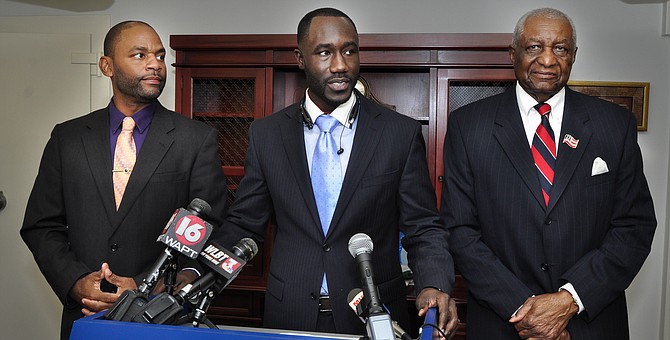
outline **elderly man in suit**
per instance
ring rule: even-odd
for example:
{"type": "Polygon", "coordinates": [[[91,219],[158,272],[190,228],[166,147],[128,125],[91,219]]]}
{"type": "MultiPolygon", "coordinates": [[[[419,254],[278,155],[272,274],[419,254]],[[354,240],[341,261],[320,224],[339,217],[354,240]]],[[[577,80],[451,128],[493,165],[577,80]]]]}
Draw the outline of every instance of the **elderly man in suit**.
{"type": "MultiPolygon", "coordinates": [[[[202,198],[211,205],[210,221],[219,224],[223,219],[226,207],[226,182],[221,169],[218,153],[217,131],[164,108],[157,100],[164,87],[166,75],[165,50],[157,33],[146,23],[128,20],[112,27],[105,38],[104,55],[99,62],[100,70],[111,79],[114,95],[108,107],[58,125],[54,129],[44,151],[36,180],[27,205],[21,235],[32,252],[41,271],[64,306],[60,338],[67,339],[75,319],[110,307],[124,290],[135,288],[166,246],[155,241],[175,209],[186,206],[193,198],[202,198]]],[[[192,271],[186,270],[178,273],[178,284],[190,282],[197,276],[192,271]]]]}
{"type": "Polygon", "coordinates": [[[527,13],[518,22],[509,51],[517,80],[516,86],[503,93],[468,105],[450,114],[444,149],[445,174],[441,213],[450,232],[449,244],[455,263],[468,285],[468,339],[566,338],[583,339],[625,339],[629,338],[625,296],[624,292],[648,256],[656,225],[653,203],[643,171],[641,154],[637,143],[636,122],[631,112],[617,105],[572,91],[566,86],[577,50],[574,25],[566,15],[554,9],[539,9],[527,13]]]}
{"type": "Polygon", "coordinates": [[[374,243],[372,255],[375,278],[382,301],[390,311],[391,317],[406,328],[409,320],[406,305],[406,288],[399,261],[398,247],[399,231],[404,232],[403,245],[407,249],[418,295],[416,303],[421,315],[430,307],[439,307],[439,326],[450,333],[458,326],[455,305],[448,295],[453,283],[452,261],[447,249],[447,234],[439,219],[434,191],[430,182],[420,124],[412,119],[385,108],[365,98],[354,89],[360,66],[358,36],[353,20],[338,10],[322,7],[305,15],[298,27],[298,46],[295,55],[299,68],[305,71],[307,88],[303,100],[269,116],[255,121],[249,130],[249,147],[245,163],[245,174],[225,222],[220,229],[222,243],[231,246],[242,237],[250,236],[262,241],[270,217],[274,215],[277,227],[272,250],[265,303],[264,323],[266,327],[358,334],[365,333],[364,326],[347,304],[347,296],[352,289],[361,286],[357,262],[348,252],[348,240],[356,233],[368,234],[374,243]],[[324,127],[323,120],[332,120],[331,130],[324,127]],[[324,166],[324,157],[333,160],[333,166],[324,166]]]}

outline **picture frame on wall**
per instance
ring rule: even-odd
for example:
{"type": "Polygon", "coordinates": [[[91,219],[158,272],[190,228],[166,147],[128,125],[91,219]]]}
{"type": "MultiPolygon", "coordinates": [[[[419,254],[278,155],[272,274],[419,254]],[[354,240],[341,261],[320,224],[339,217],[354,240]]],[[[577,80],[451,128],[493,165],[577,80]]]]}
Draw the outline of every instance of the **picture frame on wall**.
{"type": "Polygon", "coordinates": [[[634,113],[637,123],[637,131],[646,131],[648,123],[649,88],[650,82],[619,82],[597,81],[569,81],[568,86],[575,91],[601,98],[626,108],[634,113]]]}

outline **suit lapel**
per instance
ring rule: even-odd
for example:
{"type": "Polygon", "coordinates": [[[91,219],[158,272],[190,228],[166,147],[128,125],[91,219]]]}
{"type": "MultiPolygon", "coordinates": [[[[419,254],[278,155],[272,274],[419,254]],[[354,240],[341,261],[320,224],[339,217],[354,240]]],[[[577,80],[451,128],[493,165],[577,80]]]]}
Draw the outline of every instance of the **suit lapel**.
{"type": "Polygon", "coordinates": [[[304,139],[304,125],[302,120],[301,111],[297,105],[295,108],[287,108],[286,113],[288,119],[284,119],[280,121],[281,136],[285,150],[286,155],[300,191],[307,206],[311,216],[315,224],[320,226],[320,221],[311,183],[311,179],[307,162],[304,139]]]}
{"type": "Polygon", "coordinates": [[[500,144],[508,158],[518,173],[526,184],[531,193],[543,208],[545,205],[544,199],[541,194],[541,189],[536,170],[519,111],[516,97],[515,88],[511,87],[502,96],[496,112],[494,131],[494,135],[500,144]]]}
{"type": "Polygon", "coordinates": [[[340,219],[343,216],[345,209],[359,185],[362,178],[367,167],[375,153],[377,145],[384,127],[382,119],[375,119],[381,114],[373,108],[368,100],[359,95],[360,107],[360,111],[357,117],[358,120],[351,154],[336,207],[328,234],[332,234],[340,219]]]}
{"type": "Polygon", "coordinates": [[[109,221],[112,221],[116,212],[113,189],[112,176],[112,166],[109,135],[109,113],[108,109],[102,109],[91,114],[89,120],[85,123],[88,129],[81,137],[86,158],[103,204],[109,221]]]}
{"type": "Polygon", "coordinates": [[[173,120],[168,111],[162,105],[158,105],[156,109],[146,138],[138,155],[136,163],[129,181],[122,201],[113,223],[114,228],[118,227],[125,217],[130,209],[137,199],[174,141],[170,133],[175,128],[173,120]]]}
{"type": "Polygon", "coordinates": [[[561,130],[561,136],[557,136],[556,141],[559,145],[559,150],[556,162],[555,178],[551,194],[548,210],[553,208],[567,186],[591,138],[592,132],[588,124],[589,118],[587,109],[571,89],[566,88],[565,105],[561,130]],[[580,141],[575,149],[562,142],[563,138],[567,133],[580,141]]]}

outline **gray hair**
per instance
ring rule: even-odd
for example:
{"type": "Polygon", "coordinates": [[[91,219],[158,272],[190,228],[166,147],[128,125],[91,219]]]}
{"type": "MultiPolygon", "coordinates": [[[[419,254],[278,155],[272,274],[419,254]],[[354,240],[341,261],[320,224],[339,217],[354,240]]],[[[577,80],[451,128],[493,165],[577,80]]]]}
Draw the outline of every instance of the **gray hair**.
{"type": "Polygon", "coordinates": [[[540,8],[528,12],[521,17],[517,23],[514,32],[512,42],[512,47],[517,47],[521,37],[523,35],[524,31],[525,24],[528,18],[533,17],[541,17],[554,20],[563,20],[569,23],[571,27],[572,31],[572,44],[576,49],[577,35],[575,26],[571,18],[564,13],[558,10],[551,8],[540,8]]]}

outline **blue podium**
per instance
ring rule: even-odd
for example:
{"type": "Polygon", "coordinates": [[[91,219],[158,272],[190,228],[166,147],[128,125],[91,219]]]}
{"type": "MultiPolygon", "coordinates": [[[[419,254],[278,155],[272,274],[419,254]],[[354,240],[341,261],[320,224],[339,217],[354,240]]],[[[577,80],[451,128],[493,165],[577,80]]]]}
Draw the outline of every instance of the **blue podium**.
{"type": "MultiPolygon", "coordinates": [[[[104,311],[75,321],[73,327],[70,340],[87,340],[91,339],[102,340],[136,340],[159,339],[164,340],[173,339],[206,340],[214,339],[219,340],[240,339],[245,340],[266,339],[287,340],[291,339],[302,340],[359,340],[361,335],[354,335],[308,332],[285,330],[227,326],[219,326],[221,329],[199,328],[185,326],[159,325],[105,320],[104,311]]],[[[431,340],[433,328],[429,326],[424,326],[419,340],[431,340]]],[[[434,323],[436,315],[435,308],[430,308],[425,318],[425,323],[430,324],[434,323]]]]}
{"type": "Polygon", "coordinates": [[[239,339],[245,340],[266,339],[273,339],[282,340],[295,339],[310,340],[314,339],[327,340],[358,340],[361,336],[282,330],[223,326],[219,329],[199,328],[184,326],[162,325],[136,323],[117,321],[104,320],[104,311],[75,321],[71,335],[69,340],[123,340],[172,339],[207,340],[214,339],[218,340],[239,339]]]}

